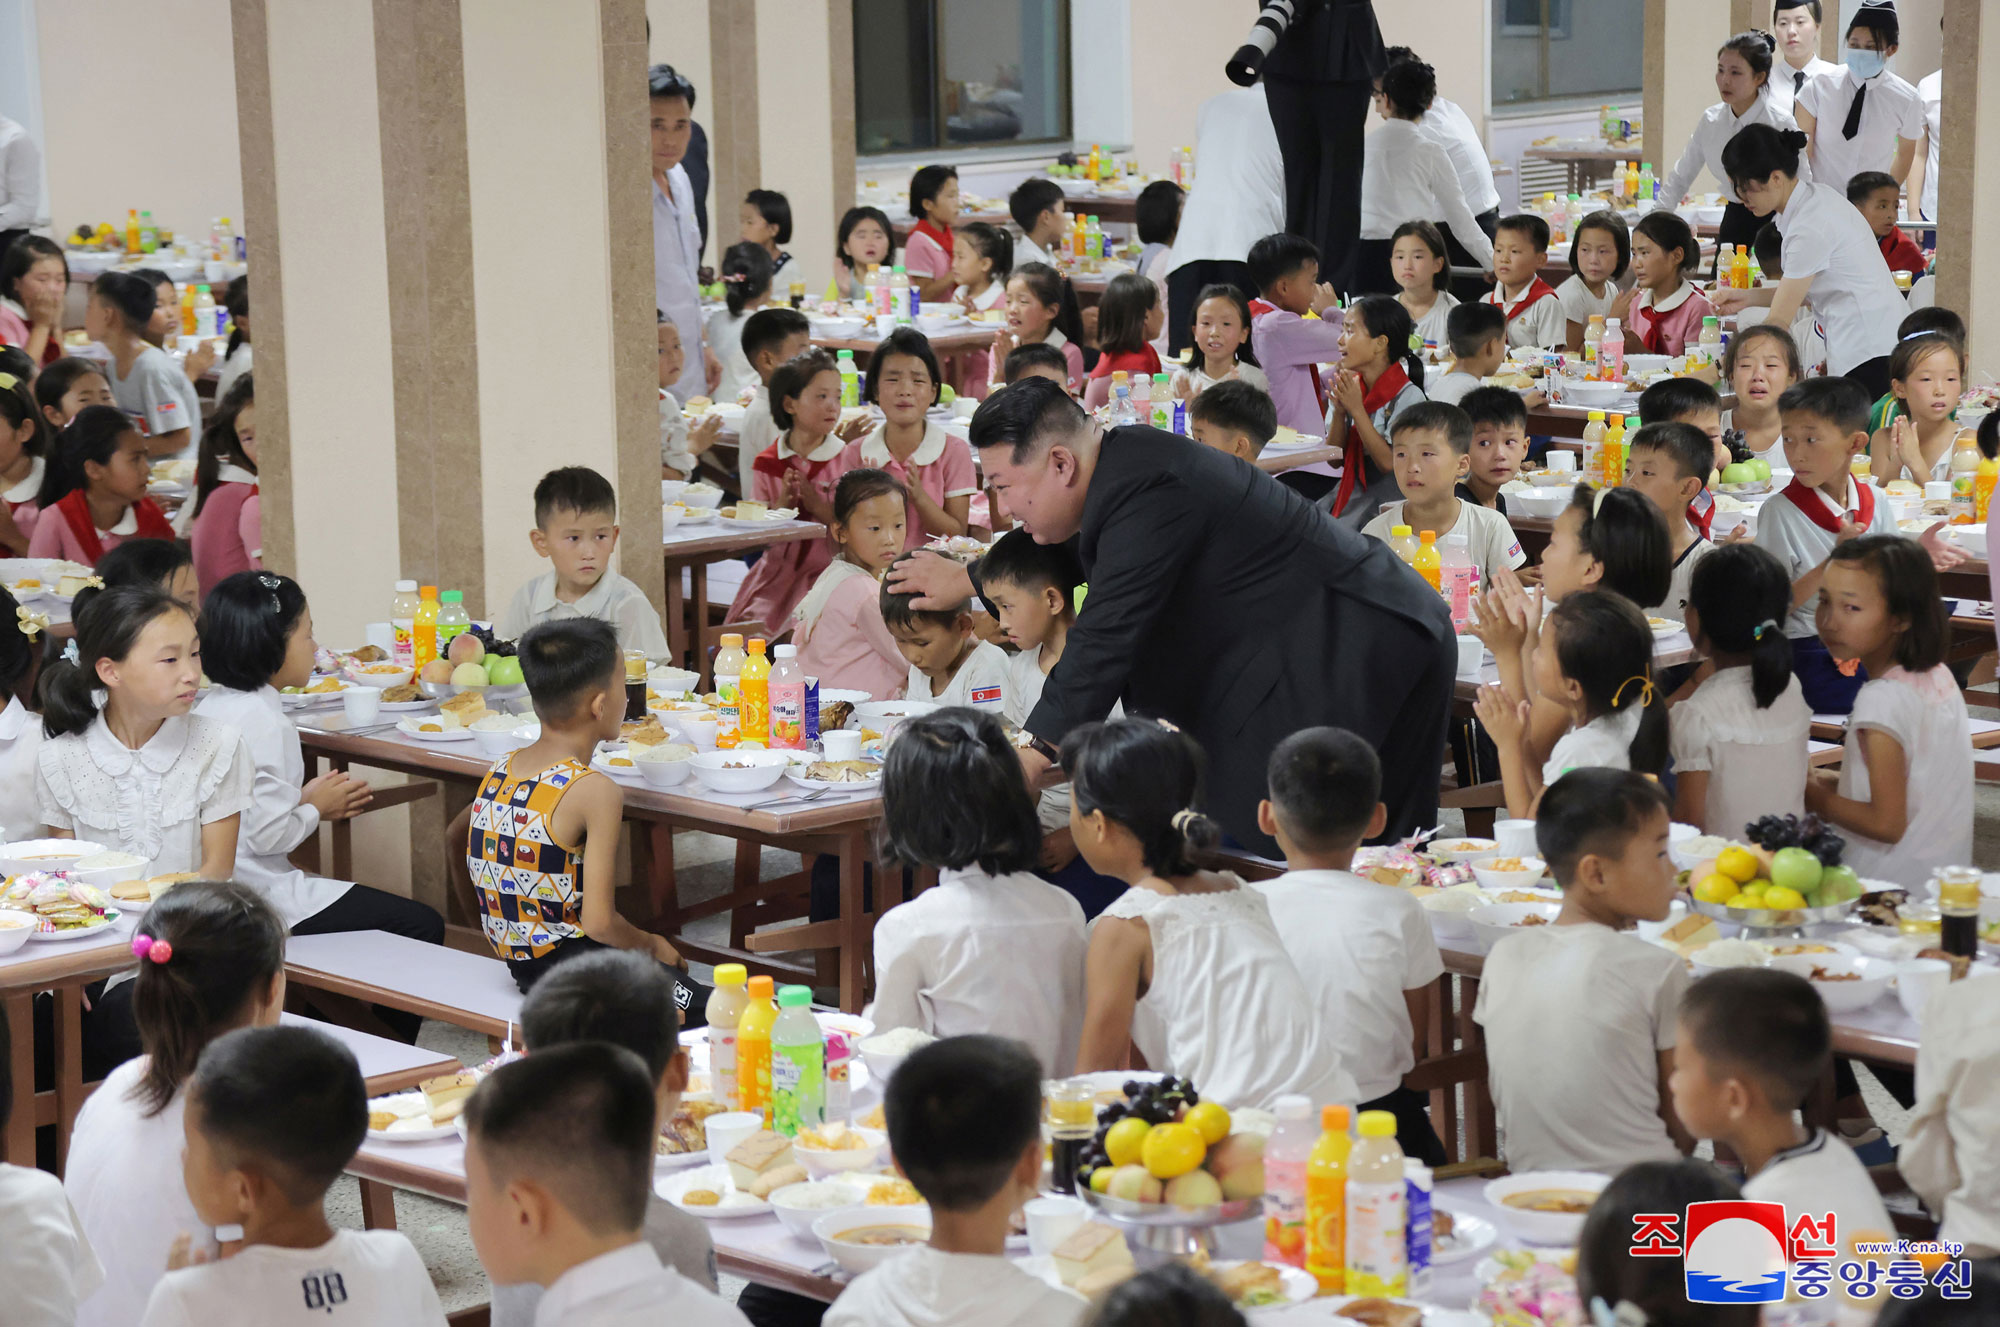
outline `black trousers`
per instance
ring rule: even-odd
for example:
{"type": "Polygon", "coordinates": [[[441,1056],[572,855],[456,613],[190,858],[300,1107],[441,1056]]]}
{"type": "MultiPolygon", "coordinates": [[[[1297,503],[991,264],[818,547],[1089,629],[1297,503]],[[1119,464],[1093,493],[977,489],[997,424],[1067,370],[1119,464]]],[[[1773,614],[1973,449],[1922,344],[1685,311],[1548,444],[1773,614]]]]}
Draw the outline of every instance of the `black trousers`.
{"type": "Polygon", "coordinates": [[[1391,261],[1394,245],[1392,240],[1362,238],[1355,241],[1347,285],[1342,290],[1343,295],[1355,297],[1373,294],[1396,294],[1400,289],[1396,282],[1391,261]]]}
{"type": "Polygon", "coordinates": [[[1247,262],[1216,260],[1195,260],[1173,270],[1167,275],[1169,348],[1175,358],[1192,344],[1191,328],[1200,291],[1211,284],[1235,285],[1248,298],[1256,298],[1260,292],[1251,284],[1247,262]]]}
{"type": "Polygon", "coordinates": [[[1388,1093],[1372,1101],[1361,1103],[1356,1112],[1376,1110],[1387,1111],[1396,1117],[1398,1143],[1405,1156],[1433,1167],[1447,1164],[1449,1157],[1431,1122],[1428,1112],[1429,1096],[1400,1085],[1388,1093]]]}
{"type": "MultiPolygon", "coordinates": [[[[345,932],[379,930],[441,946],[446,929],[441,914],[423,903],[387,892],[356,884],[330,905],[292,927],[292,935],[318,935],[345,932]]],[[[376,1005],[373,1012],[403,1041],[414,1044],[422,1020],[420,1015],[376,1005]]]]}
{"type": "MultiPolygon", "coordinates": [[[[559,942],[554,949],[539,957],[509,961],[509,972],[524,995],[552,969],[569,960],[610,947],[587,937],[578,937],[559,942]]],[[[686,969],[667,967],[675,986],[674,997],[682,1016],[684,1028],[705,1027],[705,1006],[710,992],[690,977],[686,969]]]]}
{"type": "MultiPolygon", "coordinates": [[[[1440,223],[1439,228],[1446,242],[1450,263],[1453,267],[1486,268],[1463,245],[1447,225],[1440,223]]],[[[1450,291],[1460,302],[1475,302],[1484,296],[1490,288],[1490,283],[1479,277],[1470,276],[1451,279],[1450,291]]],[[[1474,218],[1489,241],[1496,235],[1500,211],[1497,204],[1492,208],[1478,215],[1474,218]]]]}
{"type": "Polygon", "coordinates": [[[1354,246],[1358,236],[1366,122],[1372,88],[1368,81],[1339,82],[1295,80],[1266,74],[1264,84],[1274,128],[1285,161],[1287,230],[1312,240],[1320,252],[1320,279],[1347,289],[1354,246]]]}
{"type": "Polygon", "coordinates": [[[1878,356],[1851,368],[1843,375],[1863,385],[1872,401],[1890,393],[1889,356],[1878,356]]]}

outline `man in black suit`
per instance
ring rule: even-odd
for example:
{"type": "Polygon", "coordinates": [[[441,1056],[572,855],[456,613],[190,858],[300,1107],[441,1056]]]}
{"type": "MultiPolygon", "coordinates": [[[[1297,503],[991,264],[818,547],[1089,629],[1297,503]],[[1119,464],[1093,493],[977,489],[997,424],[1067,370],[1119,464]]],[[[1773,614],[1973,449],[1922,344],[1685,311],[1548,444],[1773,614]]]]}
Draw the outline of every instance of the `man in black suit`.
{"type": "MultiPolygon", "coordinates": [[[[1257,468],[1173,434],[1137,426],[1103,432],[1055,382],[1029,378],[986,401],[970,428],[987,480],[1016,519],[1041,543],[1074,539],[1090,584],[1082,611],[1026,729],[1038,745],[1022,755],[1031,779],[1048,770],[1070,730],[1104,717],[1121,698],[1128,712],[1171,720],[1202,742],[1210,761],[1203,808],[1246,848],[1273,855],[1276,845],[1255,827],[1269,756],[1280,740],[1301,728],[1334,724],[1361,733],[1381,754],[1391,837],[1433,825],[1457,656],[1452,625],[1443,601],[1385,544],[1339,526],[1257,468]]],[[[942,558],[914,558],[899,564],[891,579],[943,601],[968,597],[971,578],[942,558]]]]}

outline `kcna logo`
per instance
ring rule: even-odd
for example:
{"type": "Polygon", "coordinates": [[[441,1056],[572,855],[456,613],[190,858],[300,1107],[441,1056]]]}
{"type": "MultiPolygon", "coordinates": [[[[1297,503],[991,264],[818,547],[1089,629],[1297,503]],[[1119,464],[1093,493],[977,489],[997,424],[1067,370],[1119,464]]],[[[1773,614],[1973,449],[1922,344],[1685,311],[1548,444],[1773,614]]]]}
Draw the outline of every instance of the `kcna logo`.
{"type": "Polygon", "coordinates": [[[1881,1244],[1865,1243],[1873,1235],[1863,1231],[1853,1253],[1842,1261],[1833,1214],[1803,1213],[1788,1224],[1785,1207],[1779,1203],[1737,1200],[1691,1203],[1684,1213],[1635,1214],[1631,1256],[1683,1258],[1686,1298],[1690,1303],[1717,1304],[1774,1303],[1786,1299],[1788,1290],[1803,1300],[1825,1297],[1838,1285],[1844,1297],[1865,1301],[1884,1293],[1891,1298],[1914,1298],[1929,1284],[1939,1287],[1944,1299],[1969,1298],[1970,1268],[1954,1244],[1911,1244],[1880,1231],[1881,1244]],[[1939,1262],[1934,1273],[1925,1266],[1926,1257],[1939,1262]]]}

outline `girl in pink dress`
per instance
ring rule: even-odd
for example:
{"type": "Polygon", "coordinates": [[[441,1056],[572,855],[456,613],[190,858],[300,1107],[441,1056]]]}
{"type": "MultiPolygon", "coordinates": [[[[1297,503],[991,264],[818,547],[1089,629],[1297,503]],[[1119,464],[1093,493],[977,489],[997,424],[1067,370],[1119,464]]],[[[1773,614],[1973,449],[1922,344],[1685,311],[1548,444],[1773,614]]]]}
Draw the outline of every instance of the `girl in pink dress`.
{"type": "Polygon", "coordinates": [[[256,462],[255,417],[253,376],[246,372],[232,386],[203,433],[197,465],[190,540],[197,580],[203,601],[215,586],[236,572],[261,569],[261,503],[256,462]]]}
{"type": "Polygon", "coordinates": [[[1063,355],[1067,369],[1066,388],[1076,395],[1084,386],[1084,365],[1081,347],[1083,332],[1077,301],[1068,280],[1047,263],[1029,262],[1013,270],[1006,283],[1006,325],[996,337],[989,366],[990,388],[1002,386],[1007,355],[1018,345],[1046,343],[1063,355]]]}
{"type": "Polygon", "coordinates": [[[898,328],[876,348],[868,374],[867,399],[882,409],[886,420],[847,450],[846,466],[880,468],[906,487],[909,497],[905,534],[906,548],[920,548],[933,537],[967,535],[970,507],[978,485],[969,445],[964,439],[947,434],[943,424],[926,416],[938,398],[939,366],[927,338],[913,328],[898,328]]]}
{"type": "MultiPolygon", "coordinates": [[[[824,350],[811,349],[777,368],[768,384],[771,413],[782,433],[753,461],[750,497],[771,507],[796,507],[802,519],[831,525],[833,490],[851,464],[846,449],[868,428],[866,415],[841,424],[840,378],[833,358],[824,350]]],[[[760,622],[772,633],[780,632],[807,590],[830,563],[833,551],[829,541],[799,541],[769,546],[748,573],[728,613],[730,623],[760,622]]]]}
{"type": "Polygon", "coordinates": [[[163,512],[145,495],[150,473],[147,443],[124,411],[114,406],[90,406],[81,411],[56,440],[38,500],[40,511],[29,546],[29,557],[61,558],[93,567],[104,552],[131,538],[173,539],[173,531],[163,512]]]}
{"type": "Polygon", "coordinates": [[[39,510],[36,500],[47,464],[44,459],[49,431],[44,424],[27,380],[0,370],[0,498],[0,544],[11,557],[25,555],[39,510]]]}
{"type": "Polygon", "coordinates": [[[1627,352],[1679,356],[1700,338],[1703,317],[1715,315],[1711,304],[1688,279],[1700,265],[1700,248],[1688,223],[1670,211],[1651,212],[1632,229],[1631,268],[1636,284],[1614,301],[1609,316],[1623,319],[1627,352]]]}
{"type": "Polygon", "coordinates": [[[880,578],[904,549],[905,506],[909,492],[895,478],[881,469],[849,469],[836,487],[831,531],[842,556],[833,560],[801,602],[792,619],[799,661],[809,675],[818,677],[823,691],[830,688],[862,690],[878,701],[901,697],[910,669],[887,627],[880,608],[880,578]]]}

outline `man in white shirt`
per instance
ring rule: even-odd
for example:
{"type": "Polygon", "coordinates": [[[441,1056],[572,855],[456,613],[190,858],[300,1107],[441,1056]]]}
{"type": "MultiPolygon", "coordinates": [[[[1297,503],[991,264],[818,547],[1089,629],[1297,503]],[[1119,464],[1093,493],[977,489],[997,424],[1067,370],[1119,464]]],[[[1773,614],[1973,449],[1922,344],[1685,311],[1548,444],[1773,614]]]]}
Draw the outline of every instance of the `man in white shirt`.
{"type": "Polygon", "coordinates": [[[465,1155],[469,1226],[476,1253],[497,1286],[530,1281],[545,1288],[534,1318],[538,1327],[649,1327],[667,1321],[679,1327],[748,1327],[743,1313],[663,1264],[643,1234],[658,1130],[656,1093],[642,1061],[630,1051],[598,1042],[581,1042],[542,1048],[491,1073],[469,1100],[463,1115],[468,1140],[465,1155]]]}
{"type": "Polygon", "coordinates": [[[1864,8],[1856,14],[1847,34],[1846,69],[1814,79],[1796,98],[1792,116],[1811,140],[1813,178],[1844,191],[1852,177],[1866,171],[1886,171],[1900,183],[1907,179],[1916,149],[1925,132],[1923,102],[1915,87],[1886,68],[1897,47],[1898,27],[1894,9],[1864,8]]]}
{"type": "Polygon", "coordinates": [[[899,1167],[931,1208],[932,1226],[928,1244],[896,1254],[853,1280],[825,1314],[824,1327],[1075,1327],[1089,1307],[1085,1300],[1023,1271],[1004,1256],[1010,1216],[1039,1192],[1043,1151],[1040,1123],[1042,1066],[1022,1044],[999,1037],[979,1035],[948,1038],[921,1048],[905,1059],[887,1086],[884,1104],[889,1141],[899,1167]]]}
{"type": "Polygon", "coordinates": [[[1351,874],[1352,856],[1364,839],[1379,833],[1387,815],[1380,801],[1380,763],[1369,744],[1345,729],[1318,728],[1301,731],[1277,746],[1269,763],[1268,798],[1259,807],[1259,827],[1278,841],[1290,870],[1283,877],[1253,884],[1268,900],[1273,921],[1357,1085],[1362,1110],[1389,1110],[1398,1117],[1398,1141],[1406,1155],[1436,1166],[1448,1158],[1428,1118],[1428,1099],[1401,1083],[1416,1061],[1415,1029],[1426,1024],[1431,985],[1444,970],[1426,913],[1413,895],[1351,874]]]}
{"type": "Polygon", "coordinates": [[[1931,1212],[1942,1214],[1938,1238],[1965,1245],[1968,1256],[1988,1259],[2000,1253],[2000,1021],[1992,1017],[1993,1002],[2000,990],[1989,975],[1975,975],[1958,982],[1936,986],[1922,1010],[1916,1065],[1917,1103],[1897,1162],[1903,1175],[1931,1212]]]}
{"type": "Polygon", "coordinates": [[[0,254],[4,254],[13,241],[30,229],[49,225],[49,218],[41,190],[41,159],[38,146],[19,123],[0,115],[0,254]]]}
{"type": "Polygon", "coordinates": [[[699,295],[700,236],[692,187],[682,162],[691,139],[695,88],[669,65],[654,65],[649,74],[656,309],[679,328],[684,347],[701,347],[701,356],[687,355],[683,375],[669,388],[681,403],[705,394],[721,379],[721,363],[704,342],[699,295]]]}
{"type": "Polygon", "coordinates": [[[1230,284],[1250,295],[1258,293],[1246,263],[1251,244],[1286,228],[1285,179],[1283,158],[1262,85],[1225,90],[1204,102],[1197,112],[1197,175],[1184,202],[1180,222],[1167,263],[1169,351],[1176,356],[1190,345],[1195,303],[1201,289],[1210,284],[1230,284]]]}
{"type": "Polygon", "coordinates": [[[1774,63],[1769,80],[1770,96],[1777,109],[1792,115],[1795,98],[1821,74],[1840,73],[1840,66],[1817,57],[1823,5],[1820,0],[1775,0],[1773,22],[1780,58],[1774,63]]]}

